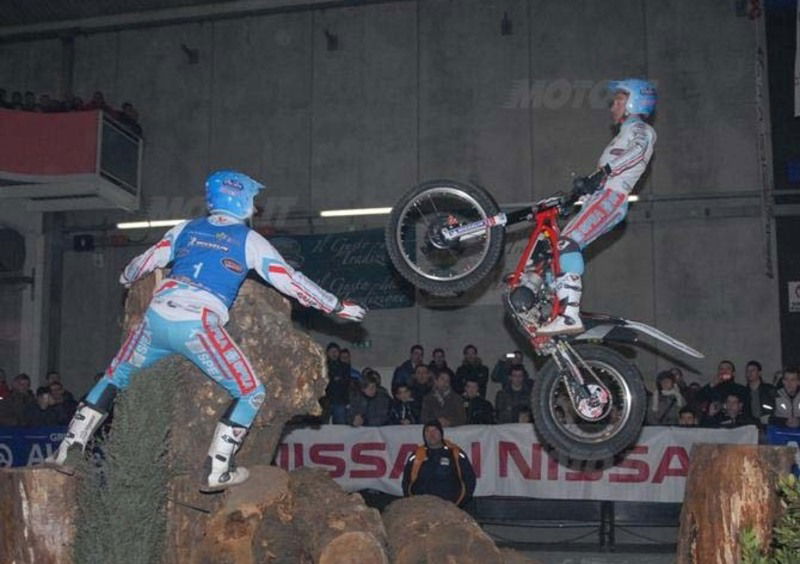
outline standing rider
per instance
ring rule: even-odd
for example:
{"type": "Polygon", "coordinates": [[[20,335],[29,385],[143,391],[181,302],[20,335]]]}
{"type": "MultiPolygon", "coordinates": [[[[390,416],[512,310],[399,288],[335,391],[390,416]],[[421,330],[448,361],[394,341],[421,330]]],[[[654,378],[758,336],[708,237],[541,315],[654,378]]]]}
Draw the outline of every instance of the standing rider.
{"type": "Polygon", "coordinates": [[[619,127],[619,131],[602,153],[598,162],[598,170],[590,176],[578,179],[575,184],[575,192],[588,195],[581,210],[567,225],[562,232],[559,241],[561,274],[556,280],[555,286],[558,299],[563,308],[560,314],[538,330],[537,334],[545,336],[581,333],[584,329],[579,313],[582,290],[581,276],[584,271],[583,249],[600,236],[609,231],[626,216],[628,196],[646,169],[652,155],[656,137],[655,130],[644,121],[655,109],[657,97],[653,83],[642,79],[626,79],[609,83],[609,90],[614,93],[611,111],[613,122],[619,127]]]}
{"type": "Polygon", "coordinates": [[[254,270],[273,287],[303,304],[349,320],[362,321],[366,310],[353,302],[340,300],[288,265],[271,244],[244,223],[254,212],[253,199],[264,186],[242,173],[222,170],[209,175],[206,182],[206,198],[209,215],[183,222],[169,230],[162,239],[128,264],[119,280],[127,287],[151,271],[172,264],[170,274],[156,290],[141,322],[133,328],[102,378],[91,390],[71,421],[65,438],[49,462],[64,465],[70,446],[83,448],[104,419],[118,391],[127,388],[132,375],[171,353],[182,354],[227,391],[234,399],[217,424],[208,453],[207,466],[207,487],[213,489],[239,484],[248,478],[248,470],[233,465],[233,456],[239,448],[265,397],[265,389],[248,360],[224,328],[229,318],[228,313],[249,270],[254,270]]]}

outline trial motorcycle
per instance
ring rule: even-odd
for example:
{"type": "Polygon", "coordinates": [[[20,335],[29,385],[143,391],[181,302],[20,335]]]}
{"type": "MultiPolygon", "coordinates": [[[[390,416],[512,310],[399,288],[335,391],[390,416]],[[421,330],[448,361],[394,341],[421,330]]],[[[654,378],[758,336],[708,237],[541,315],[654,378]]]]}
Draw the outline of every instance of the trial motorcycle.
{"type": "Polygon", "coordinates": [[[533,228],[514,271],[503,279],[502,299],[507,313],[530,343],[535,353],[548,358],[536,377],[531,399],[531,407],[536,429],[545,443],[573,460],[609,460],[631,445],[639,436],[647,408],[647,397],[641,374],[635,364],[609,345],[613,343],[636,343],[642,334],[656,339],[692,357],[703,358],[702,353],[649,325],[617,317],[580,312],[585,331],[577,335],[546,337],[537,335],[537,330],[558,315],[563,307],[556,298],[554,284],[561,271],[559,260],[559,218],[570,214],[579,200],[577,192],[557,194],[520,209],[504,213],[487,190],[478,186],[450,180],[435,180],[422,183],[405,194],[392,209],[386,231],[386,244],[389,257],[400,275],[421,290],[435,296],[456,296],[472,288],[487,277],[497,265],[503,252],[507,227],[524,222],[532,223],[533,228]]]}

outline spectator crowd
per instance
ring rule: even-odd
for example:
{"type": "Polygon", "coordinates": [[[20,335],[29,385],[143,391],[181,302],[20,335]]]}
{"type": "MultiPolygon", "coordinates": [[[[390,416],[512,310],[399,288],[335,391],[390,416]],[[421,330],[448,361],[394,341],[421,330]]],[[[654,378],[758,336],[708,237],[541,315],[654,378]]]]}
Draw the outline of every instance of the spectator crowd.
{"type": "Polygon", "coordinates": [[[78,404],[71,392],[65,389],[58,372],[52,371],[47,374],[45,384],[36,389],[35,394],[31,389],[31,379],[27,374],[23,373],[16,375],[9,385],[4,371],[0,368],[0,427],[27,427],[64,426],[68,424],[76,410],[78,404]]]}
{"type": "MultiPolygon", "coordinates": [[[[460,364],[452,369],[442,348],[435,349],[427,363],[422,345],[411,346],[408,358],[395,368],[391,378],[384,380],[379,372],[369,367],[358,370],[352,366],[350,350],[331,342],[326,348],[328,380],[325,396],[322,400],[324,422],[357,427],[421,424],[436,420],[444,428],[457,426],[532,422],[531,403],[533,380],[523,365],[522,352],[516,351],[497,361],[491,370],[483,363],[474,344],[465,346],[460,364]],[[486,397],[491,383],[498,388],[493,398],[486,397]]],[[[747,362],[743,382],[738,381],[735,363],[723,359],[708,384],[687,383],[681,368],[675,367],[657,374],[653,393],[649,396],[646,425],[722,428],[756,425],[763,430],[768,425],[787,428],[800,428],[800,376],[796,367],[776,372],[770,382],[765,381],[761,364],[754,360],[747,362]]],[[[0,368],[0,426],[18,426],[29,427],[68,424],[77,406],[77,401],[71,392],[65,389],[58,372],[48,372],[43,385],[33,391],[30,376],[23,373],[9,380],[0,368]]]]}
{"type": "MultiPolygon", "coordinates": [[[[324,403],[326,416],[331,423],[357,426],[373,426],[426,423],[436,419],[444,428],[468,424],[493,424],[529,422],[533,419],[530,408],[533,381],[523,365],[523,355],[519,350],[497,361],[491,370],[483,363],[474,344],[465,346],[460,365],[450,368],[444,349],[436,348],[426,363],[424,347],[418,344],[411,347],[408,358],[395,368],[391,378],[385,381],[377,371],[367,367],[360,371],[352,367],[350,351],[332,343],[326,348],[329,383],[324,403]],[[493,398],[487,397],[490,381],[500,387],[493,398]]],[[[734,362],[723,359],[708,384],[686,383],[682,369],[676,367],[659,373],[655,380],[655,388],[648,400],[646,425],[724,428],[755,425],[763,430],[767,424],[793,428],[800,428],[800,382],[797,368],[788,368],[775,374],[772,382],[764,381],[761,364],[754,359],[746,364],[744,382],[738,382],[734,362]]]]}
{"type": "Polygon", "coordinates": [[[449,366],[444,349],[434,349],[430,362],[424,362],[424,348],[420,345],[411,346],[408,358],[395,369],[388,390],[377,371],[369,367],[359,371],[352,367],[350,351],[331,342],[326,350],[329,381],[323,402],[325,409],[324,418],[334,424],[348,424],[354,426],[370,426],[420,424],[434,420],[439,422],[443,428],[469,424],[482,424],[531,422],[530,399],[533,382],[522,364],[522,353],[518,351],[499,361],[491,371],[483,363],[474,344],[464,347],[462,363],[454,369],[449,366]],[[486,398],[489,380],[501,386],[494,399],[494,404],[486,398]]]}
{"type": "Polygon", "coordinates": [[[61,100],[52,97],[48,94],[39,94],[38,98],[33,91],[22,92],[14,91],[9,95],[6,89],[0,87],[0,108],[14,110],[44,113],[102,110],[128,129],[137,135],[142,136],[142,129],[140,125],[138,112],[130,102],[124,102],[118,110],[107,103],[102,92],[96,90],[86,103],[79,96],[68,95],[61,100]]]}

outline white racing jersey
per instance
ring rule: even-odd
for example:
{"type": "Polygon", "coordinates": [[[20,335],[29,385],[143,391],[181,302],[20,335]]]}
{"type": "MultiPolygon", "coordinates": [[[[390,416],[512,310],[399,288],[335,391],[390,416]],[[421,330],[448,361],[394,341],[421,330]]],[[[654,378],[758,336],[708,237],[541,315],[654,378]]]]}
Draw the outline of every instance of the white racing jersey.
{"type": "Polygon", "coordinates": [[[645,170],[652,156],[654,147],[657,137],[654,129],[637,116],[631,116],[621,124],[619,132],[604,150],[598,162],[598,169],[608,165],[611,170],[602,187],[626,194],[630,193],[645,170]]]}
{"type": "Polygon", "coordinates": [[[334,311],[339,304],[338,298],[320,287],[301,273],[293,269],[264,237],[236,220],[223,215],[213,215],[184,222],[172,228],[155,244],[127,264],[119,280],[127,286],[157,268],[163,268],[173,262],[172,274],[157,287],[150,306],[166,319],[176,321],[197,319],[205,307],[219,315],[223,325],[229,320],[228,311],[248,271],[255,270],[259,276],[282,293],[299,301],[302,305],[313,307],[327,313],[334,311]]]}

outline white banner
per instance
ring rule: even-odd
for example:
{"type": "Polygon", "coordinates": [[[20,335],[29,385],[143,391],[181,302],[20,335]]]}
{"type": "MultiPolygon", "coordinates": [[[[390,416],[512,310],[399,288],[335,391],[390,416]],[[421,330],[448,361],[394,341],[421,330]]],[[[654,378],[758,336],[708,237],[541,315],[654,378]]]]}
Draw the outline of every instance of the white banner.
{"type": "MultiPolygon", "coordinates": [[[[445,429],[445,437],[460,446],[470,459],[478,477],[475,496],[515,496],[536,498],[663,502],[682,502],[691,446],[696,443],[757,444],[757,429],[751,426],[732,430],[712,429],[690,429],[675,427],[645,427],[636,445],[615,465],[597,471],[583,471],[565,466],[545,452],[528,423],[489,426],[465,426],[445,429]]],[[[337,483],[350,492],[370,488],[400,497],[403,468],[408,457],[422,441],[422,426],[353,427],[329,425],[316,429],[296,430],[287,435],[279,449],[276,463],[287,471],[306,465],[326,468],[337,483]]]]}

